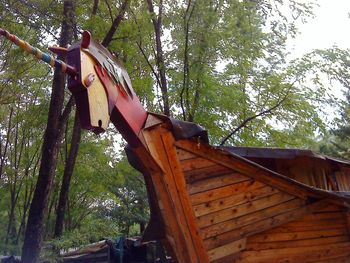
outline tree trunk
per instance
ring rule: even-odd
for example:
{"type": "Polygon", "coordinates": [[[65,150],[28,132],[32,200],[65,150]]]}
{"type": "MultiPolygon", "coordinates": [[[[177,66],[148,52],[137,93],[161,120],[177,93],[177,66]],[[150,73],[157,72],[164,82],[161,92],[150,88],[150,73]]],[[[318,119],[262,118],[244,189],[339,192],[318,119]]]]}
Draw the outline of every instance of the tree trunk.
{"type": "Polygon", "coordinates": [[[60,237],[63,232],[64,218],[66,205],[68,197],[71,178],[73,172],[76,159],[78,152],[81,136],[81,128],[77,112],[76,112],[73,130],[71,142],[71,146],[69,152],[68,158],[67,158],[64,170],[60,192],[59,199],[56,211],[56,219],[55,226],[54,237],[60,237]]]}
{"type": "Polygon", "coordinates": [[[153,24],[155,33],[156,49],[156,62],[161,86],[160,87],[162,95],[163,105],[163,112],[165,116],[170,116],[170,110],[168,92],[166,76],[165,64],[164,59],[161,39],[162,29],[162,17],[163,5],[163,1],[161,0],[158,7],[158,14],[157,18],[154,11],[153,0],[147,0],[148,6],[148,10],[151,15],[151,17],[153,24]]]}
{"type": "MultiPolygon", "coordinates": [[[[57,159],[60,143],[60,135],[62,132],[60,128],[60,120],[64,99],[64,90],[66,77],[58,67],[54,73],[47,125],[44,136],[41,161],[38,178],[33,198],[31,204],[29,212],[22,253],[22,261],[27,263],[38,262],[43,235],[44,225],[44,221],[47,211],[47,207],[53,179],[55,174],[57,159]]],[[[75,16],[75,11],[73,1],[69,0],[64,0],[64,19],[62,22],[61,36],[59,45],[66,48],[73,38],[73,28],[75,16]]],[[[64,57],[58,56],[59,59],[64,60],[64,57]]]]}

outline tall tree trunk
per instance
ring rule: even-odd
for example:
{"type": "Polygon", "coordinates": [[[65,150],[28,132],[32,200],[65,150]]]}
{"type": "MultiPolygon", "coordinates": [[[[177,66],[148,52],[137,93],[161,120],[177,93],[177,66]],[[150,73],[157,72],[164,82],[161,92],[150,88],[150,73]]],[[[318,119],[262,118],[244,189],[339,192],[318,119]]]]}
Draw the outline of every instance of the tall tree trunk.
{"type": "Polygon", "coordinates": [[[162,29],[162,23],[163,1],[161,0],[158,7],[158,15],[157,17],[154,11],[153,0],[147,0],[148,8],[149,13],[151,14],[151,18],[153,23],[155,33],[156,49],[156,61],[160,82],[160,87],[162,95],[163,105],[163,113],[168,116],[170,116],[169,98],[167,85],[166,74],[164,59],[161,39],[162,29]]]}
{"type": "Polygon", "coordinates": [[[64,218],[66,205],[68,197],[71,178],[73,173],[75,163],[78,152],[81,136],[81,128],[79,118],[76,111],[70,149],[68,157],[65,165],[60,192],[59,199],[56,211],[56,219],[55,226],[54,237],[60,237],[63,232],[64,218]]]}
{"type": "MultiPolygon", "coordinates": [[[[64,90],[66,77],[58,67],[54,73],[48,119],[43,142],[42,155],[38,178],[33,198],[31,204],[29,212],[22,253],[22,260],[27,263],[38,262],[43,235],[44,225],[44,221],[47,211],[47,207],[53,179],[54,178],[57,161],[57,157],[59,149],[61,129],[60,120],[64,99],[64,90]]],[[[65,0],[63,9],[64,19],[62,22],[61,36],[59,45],[66,48],[73,38],[73,25],[75,25],[75,12],[74,5],[72,0],[65,0]]],[[[64,57],[59,56],[59,59],[64,60],[64,57]]]]}

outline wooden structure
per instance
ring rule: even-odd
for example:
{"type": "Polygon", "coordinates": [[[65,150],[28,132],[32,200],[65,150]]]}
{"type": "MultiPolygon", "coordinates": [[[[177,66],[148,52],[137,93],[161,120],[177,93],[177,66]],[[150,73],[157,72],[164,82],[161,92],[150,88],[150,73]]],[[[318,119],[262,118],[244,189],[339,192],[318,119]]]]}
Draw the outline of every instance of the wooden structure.
{"type": "Polygon", "coordinates": [[[69,88],[75,97],[82,127],[97,132],[102,132],[110,119],[130,145],[127,151],[131,164],[143,173],[148,191],[151,214],[151,218],[144,234],[144,240],[162,239],[172,258],[182,263],[235,262],[350,262],[350,199],[349,194],[349,163],[313,154],[305,155],[295,150],[287,150],[255,149],[255,155],[249,154],[249,149],[219,148],[209,145],[204,132],[196,125],[172,120],[164,116],[152,114],[145,111],[132,88],[130,80],[122,64],[103,47],[92,40],[88,32],[84,32],[82,42],[72,45],[67,51],[67,62],[72,72],[68,80],[69,88]],[[287,153],[294,158],[281,158],[287,153]]]}
{"type": "Polygon", "coordinates": [[[320,182],[324,179],[323,184],[327,187],[349,187],[349,184],[342,184],[350,175],[343,172],[350,167],[348,163],[316,157],[296,156],[296,158],[260,158],[261,164],[275,161],[276,171],[289,171],[284,175],[277,173],[245,158],[232,153],[232,149],[222,149],[214,147],[196,138],[182,139],[178,140],[174,137],[171,125],[160,120],[156,121],[152,115],[139,135],[144,145],[131,150],[137,159],[138,167],[144,174],[150,195],[150,202],[153,208],[151,221],[145,235],[155,239],[152,234],[161,234],[174,256],[180,262],[350,262],[350,228],[349,197],[344,192],[330,192],[305,184],[307,180],[320,182]],[[339,166],[332,174],[324,172],[332,166],[339,166]],[[346,179],[330,182],[340,174],[346,179]],[[304,183],[291,179],[298,174],[304,183]],[[324,171],[319,163],[323,159],[324,171]]]}

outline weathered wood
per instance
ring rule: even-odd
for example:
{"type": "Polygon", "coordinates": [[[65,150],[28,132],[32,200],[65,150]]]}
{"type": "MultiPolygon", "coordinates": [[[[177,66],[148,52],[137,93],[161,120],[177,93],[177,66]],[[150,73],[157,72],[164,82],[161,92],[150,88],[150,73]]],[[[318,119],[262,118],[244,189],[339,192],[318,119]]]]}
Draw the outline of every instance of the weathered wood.
{"type": "Polygon", "coordinates": [[[296,209],[256,222],[252,224],[247,225],[235,230],[227,232],[215,237],[204,240],[204,244],[208,249],[223,245],[229,242],[253,235],[278,226],[287,223],[303,216],[309,213],[316,211],[326,205],[330,201],[326,200],[322,200],[312,204],[303,206],[303,207],[296,209]]]}
{"type": "Polygon", "coordinates": [[[263,197],[277,193],[278,190],[272,188],[268,186],[258,188],[248,192],[244,192],[240,194],[230,196],[215,200],[204,203],[194,206],[194,209],[196,216],[202,216],[211,213],[215,212],[231,207],[256,200],[263,197]]]}
{"type": "Polygon", "coordinates": [[[194,213],[187,190],[184,175],[180,167],[180,164],[177,158],[176,150],[174,144],[175,140],[170,132],[166,131],[161,134],[161,136],[169,164],[178,193],[181,204],[183,209],[186,216],[186,222],[188,225],[193,244],[198,257],[197,261],[202,263],[209,262],[208,254],[204,247],[203,242],[200,236],[198,227],[194,213]]]}
{"type": "Polygon", "coordinates": [[[236,253],[241,251],[241,250],[245,249],[246,241],[245,237],[244,239],[238,240],[235,241],[216,248],[209,250],[209,253],[208,251],[210,261],[213,261],[236,253]]]}
{"type": "Polygon", "coordinates": [[[343,236],[348,234],[346,229],[344,228],[342,229],[327,229],[312,231],[295,232],[285,233],[276,233],[260,234],[250,238],[251,243],[252,242],[265,242],[284,241],[293,240],[312,239],[326,237],[343,236]]]}
{"type": "Polygon", "coordinates": [[[197,157],[199,156],[194,154],[179,148],[176,148],[176,150],[178,158],[180,161],[188,159],[192,159],[199,158],[197,157]]]}
{"type": "Polygon", "coordinates": [[[315,246],[276,249],[255,251],[247,251],[241,252],[240,256],[237,262],[247,263],[251,262],[258,263],[263,263],[272,262],[276,263],[295,262],[310,262],[319,260],[324,259],[339,258],[339,256],[345,256],[350,255],[350,242],[344,242],[342,243],[330,244],[315,246]]]}
{"type": "Polygon", "coordinates": [[[245,181],[225,186],[226,187],[217,188],[207,191],[195,194],[190,196],[191,201],[193,205],[197,205],[202,203],[211,201],[237,194],[259,188],[265,186],[257,181],[249,180],[245,181]]]}
{"type": "Polygon", "coordinates": [[[346,227],[346,225],[343,221],[337,220],[338,221],[318,222],[313,222],[315,223],[309,222],[307,225],[303,224],[297,224],[299,225],[291,224],[293,225],[287,224],[283,225],[283,226],[268,230],[266,233],[279,233],[292,232],[313,231],[327,229],[342,229],[346,227]]]}
{"type": "Polygon", "coordinates": [[[314,213],[309,215],[304,216],[301,220],[310,221],[326,219],[343,219],[344,221],[344,213],[338,211],[334,212],[320,212],[318,211],[314,213]]]}
{"type": "Polygon", "coordinates": [[[143,147],[138,147],[140,148],[134,149],[135,153],[142,157],[141,159],[149,174],[145,175],[150,177],[156,191],[158,203],[159,208],[163,218],[166,225],[166,232],[165,234],[167,242],[171,245],[165,245],[170,249],[170,253],[174,254],[179,261],[190,262],[189,255],[186,251],[187,251],[186,243],[182,234],[181,233],[179,225],[176,219],[176,214],[174,208],[172,204],[167,190],[163,181],[163,177],[161,171],[161,169],[158,165],[150,155],[143,147]]]}
{"type": "Polygon", "coordinates": [[[350,241],[349,237],[348,235],[345,235],[341,236],[335,236],[327,237],[315,238],[299,240],[276,241],[274,242],[256,242],[254,238],[255,237],[249,237],[247,240],[246,250],[253,250],[257,251],[261,250],[274,249],[284,248],[295,247],[316,246],[316,245],[333,244],[343,242],[350,241]]]}
{"type": "Polygon", "coordinates": [[[202,234],[203,238],[208,238],[220,235],[222,233],[228,232],[242,227],[246,225],[252,224],[271,217],[302,207],[305,203],[300,199],[294,199],[289,201],[288,201],[281,204],[251,213],[237,218],[213,225],[207,227],[202,229],[202,234]]]}
{"type": "Polygon", "coordinates": [[[251,179],[238,173],[230,173],[222,175],[205,179],[188,184],[187,188],[190,195],[192,195],[201,192],[207,191],[213,189],[218,188],[235,183],[236,183],[249,180],[251,179]]]}
{"type": "Polygon", "coordinates": [[[237,253],[226,256],[215,260],[212,260],[211,263],[228,263],[228,262],[232,263],[237,262],[235,261],[239,258],[240,252],[237,252],[237,253]]]}
{"type": "Polygon", "coordinates": [[[162,122],[164,121],[159,118],[151,114],[148,114],[145,124],[143,128],[143,129],[147,129],[157,125],[164,123],[162,122]]]}
{"type": "MultiPolygon", "coordinates": [[[[158,125],[157,127],[144,131],[145,138],[151,153],[154,158],[158,158],[158,162],[162,163],[163,174],[162,179],[166,188],[168,196],[171,201],[171,206],[167,209],[172,209],[175,214],[174,217],[177,222],[184,241],[185,250],[184,253],[188,254],[189,258],[186,262],[199,262],[199,258],[203,262],[209,262],[208,256],[205,250],[197,228],[194,214],[190,203],[188,197],[184,176],[181,171],[173,141],[173,138],[170,132],[158,125]]],[[[164,215],[166,219],[170,215],[164,215]]]]}
{"type": "Polygon", "coordinates": [[[277,193],[268,196],[239,205],[226,209],[206,215],[199,217],[198,218],[199,225],[201,228],[204,227],[226,221],[235,218],[267,208],[273,206],[277,205],[290,200],[294,198],[294,197],[288,194],[282,193],[277,193]]]}
{"type": "Polygon", "coordinates": [[[305,199],[309,196],[319,197],[319,195],[305,189],[303,185],[291,180],[287,178],[283,178],[279,175],[260,166],[255,163],[244,160],[241,157],[221,151],[203,143],[199,146],[195,143],[191,141],[187,140],[176,141],[176,146],[180,148],[198,155],[208,159],[212,161],[225,166],[241,173],[249,177],[260,181],[269,185],[269,186],[276,187],[280,190],[297,196],[301,198],[305,199]]]}
{"type": "Polygon", "coordinates": [[[349,235],[350,235],[350,211],[348,211],[344,213],[344,215],[346,222],[349,235]]]}
{"type": "Polygon", "coordinates": [[[331,224],[341,224],[345,225],[345,223],[343,219],[323,219],[321,220],[310,221],[304,220],[297,220],[290,223],[286,224],[286,227],[308,227],[315,226],[313,227],[320,226],[328,226],[331,224]]]}
{"type": "Polygon", "coordinates": [[[184,172],[209,167],[215,165],[215,163],[205,158],[200,158],[201,157],[197,158],[184,160],[181,161],[181,167],[184,172]]]}
{"type": "Polygon", "coordinates": [[[308,262],[319,263],[349,263],[349,257],[347,256],[343,257],[345,256],[341,256],[339,257],[333,257],[329,259],[324,260],[320,260],[310,261],[308,262]]]}
{"type": "Polygon", "coordinates": [[[191,170],[185,172],[185,176],[186,180],[187,183],[191,183],[208,178],[214,177],[227,174],[234,172],[233,170],[224,166],[215,164],[211,166],[199,169],[191,170]]]}

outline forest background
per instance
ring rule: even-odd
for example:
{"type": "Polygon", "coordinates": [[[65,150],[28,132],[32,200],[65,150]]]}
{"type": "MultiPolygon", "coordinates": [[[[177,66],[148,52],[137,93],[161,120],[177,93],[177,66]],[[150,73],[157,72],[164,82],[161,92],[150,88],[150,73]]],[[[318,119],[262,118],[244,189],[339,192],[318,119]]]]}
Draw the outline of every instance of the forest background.
{"type": "MultiPolygon", "coordinates": [[[[306,148],[338,157],[349,158],[349,114],[350,56],[348,49],[332,48],[313,51],[291,61],[286,45],[289,40],[295,38],[298,32],[297,26],[310,20],[317,1],[271,0],[256,1],[222,0],[201,1],[129,0],[59,1],[1,0],[0,5],[0,26],[43,50],[54,43],[64,47],[79,40],[83,30],[87,30],[120,58],[127,68],[135,90],[147,110],[198,123],[208,130],[211,143],[244,146],[306,148]],[[334,96],[334,87],[344,90],[344,98],[334,96]]],[[[65,76],[31,57],[5,39],[0,40],[0,254],[20,254],[34,262],[39,256],[52,258],[56,251],[94,242],[106,237],[114,238],[118,235],[137,235],[143,231],[149,215],[147,197],[142,176],[130,167],[121,148],[125,143],[112,125],[105,134],[98,136],[81,130],[75,114],[74,101],[65,87],[65,76]]]]}

